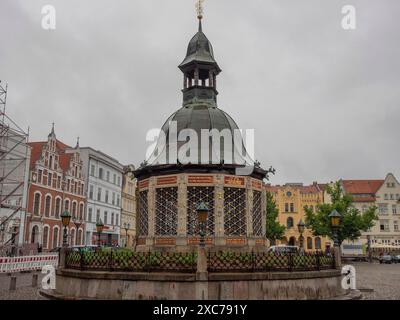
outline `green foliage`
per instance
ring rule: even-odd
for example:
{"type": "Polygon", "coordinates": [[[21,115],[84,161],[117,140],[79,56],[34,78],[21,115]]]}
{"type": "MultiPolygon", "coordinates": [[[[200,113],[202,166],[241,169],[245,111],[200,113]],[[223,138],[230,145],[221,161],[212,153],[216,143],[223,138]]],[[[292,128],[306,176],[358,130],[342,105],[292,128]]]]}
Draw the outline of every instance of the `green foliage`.
{"type": "Polygon", "coordinates": [[[272,242],[270,243],[275,243],[276,240],[282,239],[285,233],[285,226],[281,225],[278,220],[279,213],[279,209],[278,209],[271,193],[267,191],[266,198],[266,238],[272,242]]]}
{"type": "Polygon", "coordinates": [[[331,198],[331,203],[318,204],[315,214],[310,208],[305,208],[306,216],[306,224],[312,231],[314,236],[327,236],[332,239],[333,235],[329,215],[333,210],[337,210],[342,215],[342,219],[340,227],[338,231],[338,240],[340,245],[345,240],[357,240],[361,235],[361,233],[367,231],[374,226],[375,221],[378,220],[377,209],[375,206],[370,207],[366,212],[361,213],[357,208],[353,207],[353,199],[351,195],[345,193],[342,189],[339,181],[331,186],[327,185],[327,192],[331,198]]]}

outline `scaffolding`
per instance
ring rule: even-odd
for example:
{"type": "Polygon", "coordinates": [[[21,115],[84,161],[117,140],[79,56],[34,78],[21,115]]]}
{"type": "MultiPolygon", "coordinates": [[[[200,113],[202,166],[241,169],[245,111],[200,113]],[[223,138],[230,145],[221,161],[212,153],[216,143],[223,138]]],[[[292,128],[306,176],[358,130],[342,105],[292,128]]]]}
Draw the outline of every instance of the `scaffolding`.
{"type": "Polygon", "coordinates": [[[29,169],[30,147],[28,146],[29,134],[19,127],[6,113],[7,90],[8,86],[3,86],[0,80],[0,257],[4,253],[15,253],[17,247],[22,246],[24,242],[24,230],[26,211],[29,169]]]}

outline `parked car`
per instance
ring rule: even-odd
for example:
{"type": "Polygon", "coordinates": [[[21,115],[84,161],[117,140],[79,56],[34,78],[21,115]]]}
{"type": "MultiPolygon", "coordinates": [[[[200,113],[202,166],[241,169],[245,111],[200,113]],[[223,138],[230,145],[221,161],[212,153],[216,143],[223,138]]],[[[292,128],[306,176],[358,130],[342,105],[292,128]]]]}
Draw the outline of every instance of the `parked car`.
{"type": "Polygon", "coordinates": [[[400,255],[396,255],[392,257],[394,263],[400,263],[400,255]]]}
{"type": "Polygon", "coordinates": [[[302,252],[298,246],[280,245],[275,245],[277,246],[271,246],[268,250],[267,252],[271,252],[279,254],[298,253],[302,252]]]}
{"type": "Polygon", "coordinates": [[[382,256],[381,256],[379,261],[380,261],[381,264],[392,264],[393,260],[392,256],[387,254],[382,256]]]}

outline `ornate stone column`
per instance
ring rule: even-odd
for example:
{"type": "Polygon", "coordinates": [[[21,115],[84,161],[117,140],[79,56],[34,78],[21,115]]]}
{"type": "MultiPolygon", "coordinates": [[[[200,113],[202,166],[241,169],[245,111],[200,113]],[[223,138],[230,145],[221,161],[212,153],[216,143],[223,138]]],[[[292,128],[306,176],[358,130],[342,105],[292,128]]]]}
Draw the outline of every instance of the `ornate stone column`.
{"type": "Polygon", "coordinates": [[[187,180],[186,182],[187,177],[184,173],[178,176],[178,218],[177,235],[178,235],[176,243],[179,246],[187,246],[187,180]]]}
{"type": "Polygon", "coordinates": [[[151,177],[150,179],[149,177],[148,198],[148,235],[146,243],[146,245],[153,245],[154,243],[155,229],[155,207],[156,209],[155,201],[156,197],[155,194],[156,192],[155,187],[156,183],[156,179],[155,177],[151,177]]]}
{"type": "Polygon", "coordinates": [[[215,245],[225,245],[224,234],[224,175],[215,175],[215,188],[214,203],[215,203],[214,207],[215,213],[214,211],[215,217],[215,241],[216,239],[215,245]]]}

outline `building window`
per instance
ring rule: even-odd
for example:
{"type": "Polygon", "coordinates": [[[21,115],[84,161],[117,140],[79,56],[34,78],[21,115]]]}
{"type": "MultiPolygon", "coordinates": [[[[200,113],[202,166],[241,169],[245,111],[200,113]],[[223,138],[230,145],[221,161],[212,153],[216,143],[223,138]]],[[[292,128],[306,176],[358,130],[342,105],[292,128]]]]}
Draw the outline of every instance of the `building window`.
{"type": "Polygon", "coordinates": [[[112,205],[115,205],[115,194],[113,191],[112,196],[112,205]]]}
{"type": "Polygon", "coordinates": [[[321,250],[321,239],[320,237],[316,237],[315,240],[315,249],[317,250],[321,250]]]}
{"type": "Polygon", "coordinates": [[[33,212],[35,215],[39,215],[40,214],[40,210],[41,194],[39,193],[35,193],[34,200],[34,205],[33,212]]]}
{"type": "Polygon", "coordinates": [[[113,177],[113,184],[116,184],[116,175],[114,172],[113,177]]]}
{"type": "Polygon", "coordinates": [[[399,231],[398,221],[394,221],[394,231],[399,231]]]}
{"type": "Polygon", "coordinates": [[[53,248],[59,247],[58,246],[58,234],[59,232],[58,227],[54,227],[53,230],[53,248]]]}
{"type": "Polygon", "coordinates": [[[308,250],[312,250],[313,248],[313,242],[311,237],[307,237],[307,248],[308,250]]]}
{"type": "Polygon", "coordinates": [[[104,213],[104,220],[103,222],[106,226],[108,223],[108,213],[106,210],[104,213]]]}
{"type": "Polygon", "coordinates": [[[89,199],[93,199],[94,188],[93,185],[90,185],[89,190],[89,199]]]}
{"type": "Polygon", "coordinates": [[[49,227],[47,226],[45,226],[43,230],[43,236],[42,241],[43,247],[44,249],[48,249],[48,243],[49,231],[49,227]]]}
{"type": "Polygon", "coordinates": [[[77,217],[77,204],[74,200],[72,203],[72,215],[73,219],[76,219],[77,217]]]}
{"type": "Polygon", "coordinates": [[[110,178],[110,172],[108,171],[107,170],[106,177],[107,182],[109,182],[110,178]]]}
{"type": "Polygon", "coordinates": [[[388,208],[387,204],[378,204],[379,212],[379,214],[387,214],[388,212],[388,208]]]}
{"type": "Polygon", "coordinates": [[[49,195],[48,194],[45,198],[45,217],[49,217],[50,216],[51,204],[51,196],[49,195]]]}
{"type": "Polygon", "coordinates": [[[120,197],[121,196],[117,195],[117,206],[120,206],[120,197]]]}
{"type": "Polygon", "coordinates": [[[42,177],[43,175],[42,170],[38,170],[38,183],[42,183],[42,177]]]}
{"type": "Polygon", "coordinates": [[[91,166],[90,174],[91,176],[95,176],[95,166],[93,163],[91,166]]]}
{"type": "Polygon", "coordinates": [[[287,203],[285,203],[285,212],[289,212],[289,204],[287,203]]]}
{"type": "Polygon", "coordinates": [[[384,194],[384,199],[387,200],[388,200],[388,194],[384,194]]]}
{"type": "Polygon", "coordinates": [[[97,209],[96,218],[96,222],[99,222],[100,220],[100,209],[97,209]]]}
{"type": "Polygon", "coordinates": [[[88,222],[92,222],[92,208],[88,208],[88,222]]]}
{"type": "Polygon", "coordinates": [[[292,217],[288,217],[286,223],[288,229],[292,228],[294,224],[293,219],[292,217]]]}
{"type": "Polygon", "coordinates": [[[394,200],[394,194],[390,194],[390,200],[394,200]]]}
{"type": "Polygon", "coordinates": [[[293,214],[294,210],[294,203],[290,203],[290,212],[292,212],[293,214]]]}
{"type": "Polygon", "coordinates": [[[115,221],[116,219],[115,223],[118,227],[119,225],[119,214],[116,214],[116,216],[115,221]]]}
{"type": "Polygon", "coordinates": [[[99,201],[101,201],[101,197],[102,189],[100,188],[98,188],[98,192],[97,199],[99,201]]]}
{"type": "Polygon", "coordinates": [[[111,225],[114,225],[114,213],[112,213],[111,216],[111,225]]]}
{"type": "Polygon", "coordinates": [[[397,206],[396,205],[392,205],[392,212],[393,214],[397,214],[397,206]]]}
{"type": "Polygon", "coordinates": [[[122,177],[118,176],[118,181],[117,185],[120,186],[121,184],[121,178],[122,177]]]}
{"type": "Polygon", "coordinates": [[[109,197],[109,192],[107,189],[105,192],[105,202],[108,203],[109,197]]]}
{"type": "Polygon", "coordinates": [[[50,186],[51,188],[52,184],[52,173],[48,173],[48,179],[47,183],[48,181],[48,186],[50,186]]]}
{"type": "Polygon", "coordinates": [[[70,202],[67,198],[65,201],[65,210],[68,211],[69,211],[69,206],[70,202]]]}
{"type": "Polygon", "coordinates": [[[82,202],[80,205],[79,216],[80,220],[83,220],[84,216],[84,205],[82,202]]]}
{"type": "Polygon", "coordinates": [[[58,219],[60,217],[61,205],[61,198],[56,198],[55,205],[55,217],[58,219]]]}
{"type": "Polygon", "coordinates": [[[99,178],[102,179],[103,179],[103,168],[99,168],[99,178]]]}
{"type": "Polygon", "coordinates": [[[61,178],[59,175],[57,178],[57,188],[60,189],[61,189],[61,178]]]}

